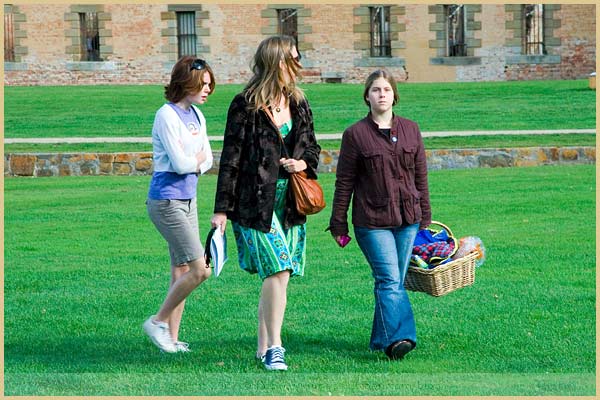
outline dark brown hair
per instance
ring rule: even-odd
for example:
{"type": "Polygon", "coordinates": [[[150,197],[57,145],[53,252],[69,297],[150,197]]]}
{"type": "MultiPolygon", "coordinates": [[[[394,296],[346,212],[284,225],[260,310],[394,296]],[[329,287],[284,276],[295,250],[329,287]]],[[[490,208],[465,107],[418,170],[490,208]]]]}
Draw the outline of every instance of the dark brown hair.
{"type": "Polygon", "coordinates": [[[209,95],[213,93],[215,86],[215,81],[213,72],[209,65],[205,61],[192,56],[182,56],[174,66],[171,73],[171,79],[169,85],[165,86],[165,98],[172,103],[176,103],[182,100],[188,95],[198,93],[204,85],[203,78],[205,72],[209,73],[211,80],[209,85],[210,89],[209,95]],[[195,67],[191,68],[193,64],[195,67]]]}
{"type": "Polygon", "coordinates": [[[375,71],[369,75],[365,83],[365,87],[363,95],[363,99],[367,105],[367,106],[371,107],[367,99],[369,90],[373,84],[373,82],[379,78],[383,78],[391,85],[394,94],[394,98],[393,105],[396,105],[399,99],[396,80],[394,78],[388,71],[384,69],[380,69],[375,71]]]}

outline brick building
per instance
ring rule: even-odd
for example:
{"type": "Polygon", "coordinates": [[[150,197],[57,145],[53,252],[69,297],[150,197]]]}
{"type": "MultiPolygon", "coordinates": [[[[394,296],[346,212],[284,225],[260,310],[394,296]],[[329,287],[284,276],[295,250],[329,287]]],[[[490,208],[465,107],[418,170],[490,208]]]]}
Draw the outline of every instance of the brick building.
{"type": "Polygon", "coordinates": [[[215,71],[218,83],[244,83],[249,77],[249,63],[255,49],[262,38],[281,32],[297,36],[306,82],[361,82],[374,68],[387,67],[401,81],[418,82],[543,79],[568,79],[585,78],[595,70],[596,50],[596,6],[592,4],[466,4],[462,5],[356,4],[201,4],[196,5],[140,4],[19,4],[4,5],[5,85],[51,85],[141,83],[163,83],[168,79],[171,67],[180,55],[191,54],[208,60],[215,71]]]}

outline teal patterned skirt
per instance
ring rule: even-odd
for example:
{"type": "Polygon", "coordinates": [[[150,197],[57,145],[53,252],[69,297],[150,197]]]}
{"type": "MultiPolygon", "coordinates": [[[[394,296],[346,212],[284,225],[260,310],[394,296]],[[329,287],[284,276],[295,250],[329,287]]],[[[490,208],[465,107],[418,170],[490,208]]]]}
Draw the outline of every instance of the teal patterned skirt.
{"type": "Polygon", "coordinates": [[[258,273],[262,280],[279,272],[287,270],[291,270],[291,276],[304,276],[306,231],[305,224],[293,226],[289,229],[283,229],[283,216],[288,183],[288,179],[278,179],[277,184],[273,216],[270,231],[266,233],[250,228],[241,226],[235,222],[231,222],[238,250],[239,263],[241,268],[250,273],[258,273]]]}

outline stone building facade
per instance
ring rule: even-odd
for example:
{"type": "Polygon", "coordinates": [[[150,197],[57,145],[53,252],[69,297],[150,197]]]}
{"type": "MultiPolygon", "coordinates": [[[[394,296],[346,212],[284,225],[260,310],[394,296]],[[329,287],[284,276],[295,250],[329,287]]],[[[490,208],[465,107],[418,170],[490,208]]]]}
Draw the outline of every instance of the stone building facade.
{"type": "Polygon", "coordinates": [[[402,82],[494,81],[536,79],[570,79],[585,78],[596,69],[596,6],[592,4],[543,4],[533,25],[524,14],[527,5],[515,4],[416,5],[406,4],[324,4],[55,4],[26,4],[4,5],[5,35],[4,85],[147,84],[164,83],[181,51],[183,17],[188,18],[196,55],[209,61],[219,83],[244,83],[250,76],[249,64],[258,42],[285,29],[285,21],[292,21],[302,55],[305,82],[361,82],[375,68],[386,67],[402,82]],[[542,43],[539,54],[528,54],[524,43],[532,29],[538,29],[542,43]],[[87,15],[94,17],[93,38],[82,28],[87,15]],[[451,54],[450,41],[460,41],[457,54],[451,54]],[[95,51],[94,57],[85,59],[85,44],[95,51]],[[375,48],[385,54],[374,54],[375,48]]]}

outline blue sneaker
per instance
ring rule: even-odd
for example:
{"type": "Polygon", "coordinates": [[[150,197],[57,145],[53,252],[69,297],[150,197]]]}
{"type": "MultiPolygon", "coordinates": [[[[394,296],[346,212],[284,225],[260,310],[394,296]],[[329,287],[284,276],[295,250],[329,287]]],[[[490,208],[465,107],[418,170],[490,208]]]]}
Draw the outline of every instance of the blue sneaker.
{"type": "Polygon", "coordinates": [[[268,349],[267,350],[263,362],[264,367],[268,370],[287,370],[288,367],[284,359],[285,348],[278,346],[274,346],[268,349]]]}

